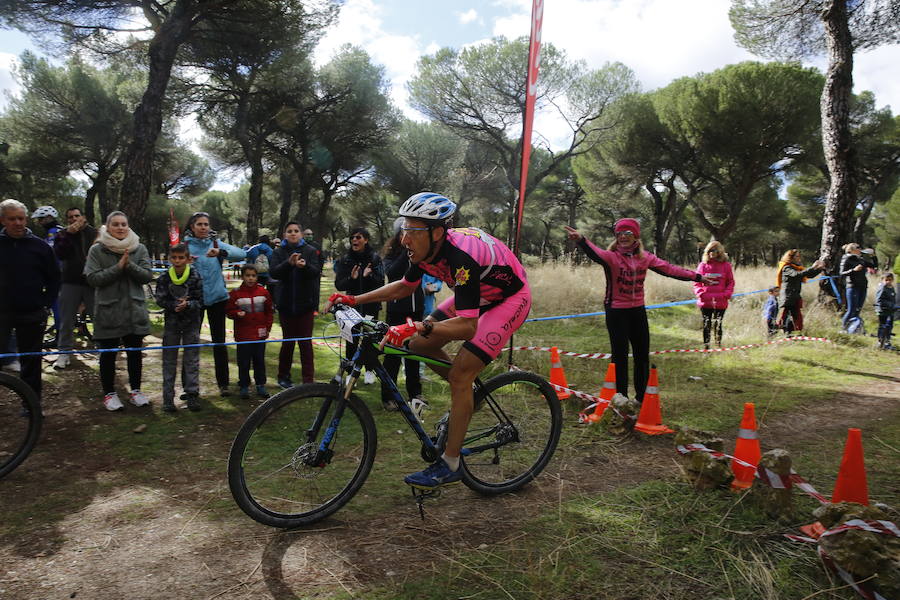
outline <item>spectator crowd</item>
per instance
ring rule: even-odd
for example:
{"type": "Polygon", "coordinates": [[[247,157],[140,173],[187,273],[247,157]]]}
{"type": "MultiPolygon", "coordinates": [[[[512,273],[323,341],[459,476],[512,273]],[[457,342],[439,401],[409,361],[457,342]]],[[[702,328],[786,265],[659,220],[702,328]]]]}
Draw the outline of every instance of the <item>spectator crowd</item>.
{"type": "MultiPolygon", "coordinates": [[[[205,318],[213,343],[225,343],[228,319],[233,322],[237,370],[237,392],[241,398],[268,397],[265,355],[276,311],[284,340],[280,345],[275,380],[281,389],[316,380],[311,337],[319,303],[323,261],[321,247],[311,239],[312,232],[293,220],[283,225],[279,237],[260,236],[256,245],[239,248],[220,240],[211,228],[210,215],[199,211],[188,219],[181,241],[169,248],[166,266],[155,280],[147,249],[123,212],[112,211],[98,230],[91,226],[77,206],[65,211],[62,225],[56,208],[41,205],[29,217],[42,229],[42,237],[31,232],[27,206],[11,198],[0,203],[0,353],[20,354],[18,359],[6,359],[4,368],[15,371],[41,397],[41,357],[34,354],[46,347],[59,348],[52,367],[63,371],[71,366],[75,326],[85,314],[93,321],[93,341],[100,352],[99,369],[106,410],[123,410],[125,400],[138,407],[151,403],[144,390],[141,345],[151,329],[145,288],[149,283],[164,317],[162,345],[172,347],[198,345],[205,318]],[[126,349],[128,389],[121,397],[116,385],[116,348],[126,349]],[[240,286],[229,291],[223,268],[234,261],[242,261],[240,286]],[[295,344],[300,356],[299,370],[293,368],[295,344]],[[54,329],[46,328],[51,313],[54,329]]],[[[573,229],[567,228],[567,236],[607,271],[607,326],[617,366],[617,383],[627,392],[629,345],[633,358],[634,381],[638,398],[643,394],[648,366],[649,333],[643,298],[643,281],[648,269],[672,278],[692,281],[702,322],[704,348],[722,345],[724,317],[735,288],[734,272],[721,242],[709,242],[695,271],[672,266],[642,249],[639,222],[623,218],[614,225],[615,241],[604,250],[573,229]]],[[[347,253],[334,259],[335,288],[351,296],[363,295],[402,278],[410,266],[408,253],[401,244],[403,217],[380,252],[371,246],[371,234],[362,226],[350,229],[347,253]]],[[[790,336],[803,328],[802,283],[826,271],[827,265],[820,260],[805,268],[800,250],[791,248],[781,257],[763,309],[763,319],[769,337],[781,331],[790,336]]],[[[822,287],[842,309],[842,332],[861,333],[865,330],[860,313],[867,295],[868,275],[878,272],[874,252],[852,242],[822,287]]],[[[435,310],[435,297],[443,281],[428,274],[412,296],[386,303],[386,320],[391,326],[421,320],[435,310]]],[[[892,327],[897,305],[893,274],[884,273],[875,294],[878,347],[891,350],[892,327]]],[[[188,410],[201,410],[199,347],[183,347],[181,351],[181,399],[188,410]]],[[[162,410],[176,412],[175,392],[179,347],[162,352],[162,410]]],[[[229,346],[212,347],[216,386],[221,397],[232,395],[229,346]]],[[[419,364],[408,360],[403,365],[407,392],[412,401],[423,402],[419,364]]],[[[393,378],[400,374],[401,359],[390,355],[383,363],[393,378]]],[[[378,318],[381,303],[358,306],[360,313],[378,318]]],[[[364,382],[373,383],[373,373],[366,372],[364,382]]],[[[393,406],[383,390],[385,407],[393,406]]]]}

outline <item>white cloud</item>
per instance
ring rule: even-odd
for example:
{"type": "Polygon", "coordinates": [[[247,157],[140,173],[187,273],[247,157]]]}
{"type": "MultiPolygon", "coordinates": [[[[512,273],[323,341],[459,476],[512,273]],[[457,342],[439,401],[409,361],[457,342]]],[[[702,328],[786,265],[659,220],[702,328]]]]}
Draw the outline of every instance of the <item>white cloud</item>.
{"type": "MultiPolygon", "coordinates": [[[[608,61],[619,61],[633,69],[646,92],[663,86],[677,78],[716,70],[726,65],[749,60],[764,60],[735,45],[728,15],[729,3],[722,0],[693,0],[689,2],[673,2],[669,0],[555,0],[544,5],[542,39],[565,51],[570,58],[584,60],[590,68],[598,68],[608,61]]],[[[900,83],[895,65],[900,64],[900,46],[893,45],[854,56],[854,91],[870,90],[875,93],[877,106],[890,105],[895,114],[900,112],[900,83]]],[[[531,0],[497,0],[494,4],[507,13],[493,22],[493,33],[511,38],[529,35],[531,0]]],[[[558,146],[568,133],[560,123],[538,116],[535,127],[558,146]]],[[[809,63],[824,71],[824,59],[809,63]]]]}
{"type": "Polygon", "coordinates": [[[20,86],[13,76],[13,69],[18,63],[18,57],[13,54],[0,52],[0,90],[4,90],[0,97],[0,109],[4,108],[8,102],[7,93],[14,95],[18,92],[20,86]]]}
{"type": "Polygon", "coordinates": [[[894,115],[900,114],[900,79],[897,75],[897,65],[900,65],[900,45],[881,47],[871,51],[856,54],[854,58],[854,91],[858,92],[866,90],[875,92],[876,106],[880,108],[889,104],[894,115]]]}
{"type": "Polygon", "coordinates": [[[478,12],[474,9],[470,9],[465,12],[458,12],[456,13],[459,19],[459,22],[464,25],[474,22],[478,19],[478,12]]]}
{"type": "Polygon", "coordinates": [[[390,94],[393,101],[408,117],[422,119],[420,115],[408,107],[408,94],[406,90],[406,82],[414,75],[418,58],[422,53],[420,41],[417,36],[410,36],[391,34],[384,31],[380,7],[372,0],[349,0],[343,5],[337,25],[329,30],[316,49],[315,62],[320,65],[326,63],[338,50],[343,44],[348,43],[361,47],[369,53],[373,62],[384,66],[386,76],[390,82],[390,94]]]}
{"type": "MultiPolygon", "coordinates": [[[[633,69],[647,90],[663,86],[678,77],[716,69],[727,64],[753,59],[752,55],[735,45],[727,15],[728,3],[721,0],[693,0],[689,2],[672,2],[668,0],[648,0],[625,2],[613,0],[556,0],[552,6],[544,5],[542,40],[566,51],[570,58],[585,60],[589,66],[596,68],[608,61],[619,61],[633,69]]],[[[515,37],[529,34],[530,6],[520,12],[497,20],[494,26],[494,34],[515,37]]]]}

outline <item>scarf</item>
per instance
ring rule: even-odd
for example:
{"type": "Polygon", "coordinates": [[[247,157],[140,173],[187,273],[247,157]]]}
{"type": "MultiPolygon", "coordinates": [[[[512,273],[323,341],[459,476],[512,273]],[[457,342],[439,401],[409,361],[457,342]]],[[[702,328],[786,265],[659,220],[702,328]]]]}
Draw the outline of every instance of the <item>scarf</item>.
{"type": "Polygon", "coordinates": [[[640,248],[639,241],[635,240],[630,246],[626,246],[617,243],[615,249],[617,252],[626,256],[633,256],[637,254],[640,248]]]}
{"type": "Polygon", "coordinates": [[[139,236],[130,229],[125,239],[120,240],[109,234],[105,225],[100,228],[97,241],[103,245],[112,252],[118,254],[124,254],[125,251],[133,252],[139,244],[139,236]]]}
{"type": "MultiPolygon", "coordinates": [[[[783,270],[787,265],[798,271],[802,271],[804,266],[791,263],[784,261],[778,262],[778,267],[776,277],[776,286],[781,287],[782,283],[782,276],[783,270]]],[[[804,277],[802,282],[806,282],[808,278],[804,277]]]]}
{"type": "Polygon", "coordinates": [[[190,275],[190,264],[185,265],[185,269],[181,277],[179,279],[173,266],[168,269],[171,282],[175,285],[183,285],[190,275]]]}

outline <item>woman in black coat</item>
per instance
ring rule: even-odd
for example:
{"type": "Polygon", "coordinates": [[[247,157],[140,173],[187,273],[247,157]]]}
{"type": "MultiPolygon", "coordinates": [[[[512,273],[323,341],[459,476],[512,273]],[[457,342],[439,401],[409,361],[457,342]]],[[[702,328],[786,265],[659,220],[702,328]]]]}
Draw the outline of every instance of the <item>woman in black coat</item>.
{"type": "Polygon", "coordinates": [[[861,247],[855,243],[849,243],[842,247],[845,253],[842,257],[838,271],[845,285],[846,311],[842,319],[842,328],[846,332],[854,319],[858,318],[867,293],[867,269],[873,264],[863,256],[861,247]]]}
{"type": "MultiPolygon", "coordinates": [[[[320,252],[304,241],[300,224],[292,221],[286,224],[283,230],[283,239],[273,253],[270,268],[270,275],[279,281],[275,294],[275,302],[284,339],[297,338],[309,338],[312,334],[314,314],[318,307],[318,281],[321,270],[320,252]]],[[[280,346],[277,382],[284,389],[292,387],[291,370],[295,341],[286,341],[280,346]]],[[[315,380],[313,347],[310,340],[296,341],[299,348],[303,383],[311,383],[315,380]]]]}

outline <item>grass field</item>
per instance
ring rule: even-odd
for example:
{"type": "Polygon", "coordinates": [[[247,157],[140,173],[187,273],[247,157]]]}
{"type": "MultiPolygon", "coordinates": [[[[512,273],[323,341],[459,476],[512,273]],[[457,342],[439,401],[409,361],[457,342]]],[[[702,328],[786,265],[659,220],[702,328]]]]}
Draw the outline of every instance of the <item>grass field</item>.
{"type": "MultiPolygon", "coordinates": [[[[620,438],[576,422],[583,401],[564,401],[565,426],[558,453],[541,478],[517,494],[486,500],[459,486],[426,505],[426,521],[420,521],[401,476],[422,466],[418,446],[398,416],[383,412],[376,385],[356,388],[377,419],[379,444],[375,467],[359,496],[333,517],[303,531],[280,533],[254,523],[235,506],[224,480],[228,448],[236,430],[255,404],[214,395],[211,352],[203,351],[204,411],[169,415],[159,411],[159,357],[147,352],[144,387],[155,403],[151,411],[103,412],[95,361],[87,360],[60,374],[46,368],[46,431],[32,458],[0,484],[0,558],[0,597],[158,598],[475,598],[494,599],[619,598],[850,599],[856,595],[822,568],[812,547],[788,541],[781,535],[810,520],[816,501],[798,494],[795,518],[778,524],[764,515],[748,495],[719,491],[697,492],[684,482],[670,436],[620,438]]],[[[873,337],[839,335],[839,317],[814,303],[815,283],[806,286],[805,334],[833,341],[788,342],[718,353],[667,353],[656,356],[664,422],[716,431],[732,449],[744,402],[755,402],[763,451],[779,446],[791,451],[795,469],[827,496],[832,490],[848,426],[863,428],[870,497],[900,507],[900,362],[896,353],[877,351],[873,337]]],[[[535,300],[532,318],[601,310],[602,270],[561,265],[529,269],[535,300]]],[[[603,316],[528,323],[515,335],[515,346],[558,346],[562,351],[609,352],[603,316]]],[[[650,310],[651,350],[700,348],[700,311],[690,305],[650,310]]],[[[766,342],[760,311],[765,293],[736,298],[726,314],[724,347],[766,342]]],[[[562,357],[571,388],[597,393],[608,361],[562,357]]],[[[692,298],[691,284],[649,275],[647,304],[692,298]]],[[[446,388],[433,374],[425,384],[430,426],[447,406],[446,388]]],[[[771,269],[736,270],[737,292],[761,290],[771,285],[771,269]]],[[[514,365],[548,375],[548,352],[516,351],[514,365]]],[[[316,345],[317,380],[328,381],[338,364],[331,348],[316,345]]],[[[268,380],[274,385],[277,349],[268,348],[268,380]]],[[[326,316],[320,316],[314,332],[334,334],[326,316]]],[[[869,299],[862,313],[870,330],[875,319],[869,299]]],[[[506,370],[506,354],[489,371],[506,370]]],[[[332,291],[323,281],[323,297],[332,291]]]]}

